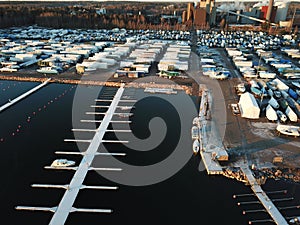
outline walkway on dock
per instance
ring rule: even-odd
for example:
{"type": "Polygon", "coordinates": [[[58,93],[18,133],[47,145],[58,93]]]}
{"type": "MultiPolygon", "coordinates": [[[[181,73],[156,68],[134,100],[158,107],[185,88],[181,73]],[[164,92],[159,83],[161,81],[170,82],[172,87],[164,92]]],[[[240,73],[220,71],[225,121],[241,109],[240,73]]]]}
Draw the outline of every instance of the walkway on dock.
{"type": "Polygon", "coordinates": [[[222,167],[216,159],[214,159],[213,154],[219,156],[224,153],[227,154],[220,139],[217,134],[217,128],[215,125],[214,121],[211,120],[210,115],[212,103],[212,97],[210,92],[205,88],[202,92],[202,96],[200,105],[199,114],[199,132],[200,150],[200,154],[205,167],[208,174],[222,174],[223,172],[222,167]]]}
{"type": "MultiPolygon", "coordinates": [[[[73,177],[70,183],[69,187],[66,191],[51,220],[49,225],[63,225],[65,222],[70,212],[72,212],[72,207],[89,169],[100,145],[103,139],[104,135],[113,116],[124,90],[122,85],[118,90],[111,104],[95,134],[86,152],[73,177]]],[[[109,213],[111,210],[108,210],[109,213]]]]}
{"type": "Polygon", "coordinates": [[[273,203],[269,198],[265,192],[263,191],[261,187],[257,182],[251,171],[247,166],[246,166],[241,167],[241,168],[244,174],[245,174],[254,193],[262,204],[266,210],[270,215],[274,221],[277,225],[288,225],[287,221],[285,219],[273,203]]]}
{"type": "Polygon", "coordinates": [[[1,112],[7,108],[11,106],[21,100],[25,98],[29,95],[45,86],[46,85],[48,84],[51,79],[50,77],[49,79],[48,79],[41,84],[35,87],[24,93],[12,100],[11,100],[7,103],[0,107],[0,112],[1,112]]]}
{"type": "MultiPolygon", "coordinates": [[[[49,225],[64,225],[68,217],[71,212],[86,212],[107,213],[111,213],[113,209],[93,209],[77,208],[73,207],[75,201],[78,194],[81,189],[101,189],[114,190],[118,187],[100,186],[90,186],[82,185],[89,170],[116,171],[120,171],[123,169],[117,168],[96,168],[92,167],[92,163],[96,155],[107,155],[122,156],[126,154],[122,153],[99,153],[98,149],[101,143],[107,142],[112,143],[123,143],[126,141],[103,140],[105,133],[109,131],[117,132],[120,130],[108,130],[108,127],[111,122],[116,110],[118,107],[119,102],[130,100],[120,100],[124,91],[124,85],[122,85],[115,94],[113,100],[106,100],[111,102],[109,107],[104,116],[98,128],[93,130],[85,129],[73,129],[73,131],[88,132],[95,132],[95,134],[91,140],[64,139],[68,142],[85,142],[90,144],[85,152],[56,152],[59,154],[67,154],[82,155],[83,157],[78,167],[60,167],[56,168],[51,166],[47,166],[44,168],[55,169],[68,169],[76,171],[69,185],[33,185],[33,187],[63,188],[66,190],[58,206],[56,207],[41,207],[19,206],[16,207],[17,210],[47,211],[53,212],[54,214],[50,221],[49,225]]],[[[121,132],[126,132],[122,130],[121,132]]]]}

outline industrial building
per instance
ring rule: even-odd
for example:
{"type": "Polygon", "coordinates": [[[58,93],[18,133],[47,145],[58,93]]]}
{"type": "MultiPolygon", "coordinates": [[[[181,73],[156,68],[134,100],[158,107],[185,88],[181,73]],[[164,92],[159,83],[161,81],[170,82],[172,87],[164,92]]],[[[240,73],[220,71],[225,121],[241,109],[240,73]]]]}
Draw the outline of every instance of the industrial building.
{"type": "Polygon", "coordinates": [[[289,2],[281,0],[260,1],[248,0],[238,2],[230,0],[221,0],[217,1],[211,0],[200,0],[195,4],[191,2],[187,4],[187,9],[182,14],[182,23],[189,25],[193,25],[198,29],[210,27],[217,25],[219,25],[222,20],[226,20],[226,24],[246,24],[259,25],[265,22],[276,24],[281,27],[294,27],[300,25],[300,1],[289,1],[289,2]]]}
{"type": "Polygon", "coordinates": [[[214,0],[201,0],[196,4],[192,3],[192,2],[187,4],[187,10],[183,12],[182,17],[182,22],[188,25],[193,25],[197,28],[203,28],[208,25],[214,25],[215,23],[215,13],[214,0]]]}

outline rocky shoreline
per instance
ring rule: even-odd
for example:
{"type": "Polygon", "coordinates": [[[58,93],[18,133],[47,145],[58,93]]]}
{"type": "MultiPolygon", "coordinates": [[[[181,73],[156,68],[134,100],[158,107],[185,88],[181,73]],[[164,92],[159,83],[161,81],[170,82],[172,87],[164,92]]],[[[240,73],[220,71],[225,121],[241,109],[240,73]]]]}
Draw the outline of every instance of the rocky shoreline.
{"type": "MultiPolygon", "coordinates": [[[[120,87],[122,83],[121,82],[103,81],[92,80],[82,79],[72,79],[56,78],[52,78],[51,83],[73,84],[88,85],[102,86],[115,87],[120,87]]],[[[175,90],[184,91],[189,95],[193,93],[192,87],[184,85],[176,84],[168,84],[150,83],[128,82],[125,86],[129,88],[144,88],[148,87],[153,88],[171,88],[175,90]]],[[[4,75],[0,76],[0,80],[9,80],[27,82],[43,82],[48,79],[50,78],[46,77],[38,77],[16,76],[2,76],[4,75]]]]}
{"type": "MultiPolygon", "coordinates": [[[[300,184],[300,168],[277,168],[273,167],[271,168],[256,169],[252,170],[252,171],[259,184],[263,184],[265,183],[267,179],[282,180],[289,182],[300,184]]],[[[229,167],[223,170],[223,176],[248,184],[246,177],[239,167],[229,167]]]]}
{"type": "Polygon", "coordinates": [[[281,167],[275,168],[275,167],[273,168],[269,168],[261,169],[259,170],[261,174],[263,174],[265,177],[277,180],[283,180],[292,182],[300,184],[300,168],[279,168],[281,167]]]}

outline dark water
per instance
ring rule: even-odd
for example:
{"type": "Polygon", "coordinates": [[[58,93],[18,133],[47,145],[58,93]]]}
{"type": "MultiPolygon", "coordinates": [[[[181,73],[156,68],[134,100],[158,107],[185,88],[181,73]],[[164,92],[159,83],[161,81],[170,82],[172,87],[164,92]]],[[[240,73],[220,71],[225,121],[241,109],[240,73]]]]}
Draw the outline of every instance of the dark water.
{"type": "MultiPolygon", "coordinates": [[[[94,119],[92,115],[85,115],[85,111],[92,111],[89,107],[93,103],[94,97],[100,92],[103,96],[116,90],[109,88],[105,88],[81,86],[82,93],[79,99],[75,96],[76,87],[72,85],[50,84],[0,114],[0,141],[1,160],[0,211],[2,220],[10,224],[39,225],[48,224],[51,219],[52,213],[48,212],[39,212],[17,211],[13,208],[18,205],[37,206],[57,206],[65,190],[31,188],[32,183],[45,184],[68,184],[72,178],[73,171],[57,171],[47,170],[43,168],[59,157],[53,153],[59,150],[69,150],[78,151],[76,144],[64,143],[64,138],[74,138],[72,121],[74,113],[74,98],[81,102],[77,114],[80,119],[94,119]]],[[[66,224],[105,224],[160,225],[171,224],[175,225],[190,224],[226,224],[237,225],[248,224],[249,220],[256,218],[270,218],[267,214],[263,213],[248,215],[242,215],[242,211],[249,208],[263,208],[257,205],[237,207],[237,199],[232,198],[233,194],[242,193],[251,193],[250,188],[238,182],[219,176],[207,176],[206,172],[198,170],[200,157],[191,157],[185,165],[176,174],[161,182],[145,186],[131,186],[123,184],[117,184],[93,171],[89,172],[84,182],[87,185],[116,185],[120,188],[116,191],[81,190],[74,204],[77,208],[110,208],[114,210],[113,214],[70,213],[66,224]]],[[[136,108],[130,125],[134,135],[141,139],[148,138],[151,134],[148,124],[152,117],[161,117],[168,126],[166,138],[153,151],[143,152],[131,150],[125,146],[109,144],[103,146],[110,152],[126,152],[127,156],[119,160],[130,165],[141,166],[151,165],[167,158],[182,140],[185,146],[181,147],[183,151],[191,151],[190,130],[181,131],[185,124],[190,125],[194,114],[196,99],[190,99],[194,103],[188,108],[185,104],[181,104],[186,113],[180,125],[179,120],[182,115],[176,113],[175,107],[167,101],[187,101],[184,92],[177,95],[156,95],[145,95],[142,90],[126,90],[125,94],[144,99],[135,104],[136,108]],[[187,136],[183,141],[180,136],[187,136]]],[[[10,86],[10,90],[1,92],[2,103],[38,84],[4,81],[0,87],[10,86]]],[[[281,202],[277,205],[291,205],[299,200],[299,186],[282,182],[277,182],[270,180],[263,188],[269,190],[288,189],[288,195],[297,198],[292,202],[281,202]]],[[[88,128],[96,124],[78,124],[74,128],[88,128]]],[[[126,181],[127,176],[125,171],[119,174],[121,181],[126,181]]],[[[296,211],[287,211],[283,214],[287,216],[300,214],[296,211]]],[[[66,157],[80,163],[80,157],[66,157]]],[[[82,138],[92,138],[92,134],[83,134],[82,138]]],[[[130,139],[130,134],[124,134],[121,138],[130,139]]],[[[107,139],[114,138],[114,135],[105,135],[107,139]]],[[[82,143],[81,148],[88,146],[82,143]]],[[[159,176],[158,173],[151,176],[159,176]]]]}

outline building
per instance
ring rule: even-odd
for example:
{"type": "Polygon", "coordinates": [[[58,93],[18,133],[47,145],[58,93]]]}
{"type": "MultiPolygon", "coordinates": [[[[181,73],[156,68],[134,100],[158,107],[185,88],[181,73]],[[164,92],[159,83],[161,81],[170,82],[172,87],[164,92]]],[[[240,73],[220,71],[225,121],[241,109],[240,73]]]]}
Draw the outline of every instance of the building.
{"type": "Polygon", "coordinates": [[[187,20],[187,12],[185,9],[182,14],[182,23],[185,23],[187,20]]]}
{"type": "Polygon", "coordinates": [[[195,11],[194,21],[194,25],[198,27],[205,26],[207,22],[207,17],[206,17],[207,15],[206,10],[203,8],[196,8],[195,11]]]}
{"type": "Polygon", "coordinates": [[[187,16],[186,20],[188,21],[192,20],[193,22],[194,16],[194,3],[188,3],[187,8],[187,16]]]}
{"type": "Polygon", "coordinates": [[[183,23],[187,23],[190,25],[192,24],[198,27],[203,27],[207,25],[207,24],[212,25],[214,25],[216,20],[216,8],[214,4],[214,0],[200,0],[195,7],[194,3],[188,3],[187,6],[186,16],[184,12],[183,11],[182,17],[182,21],[183,23]]]}

